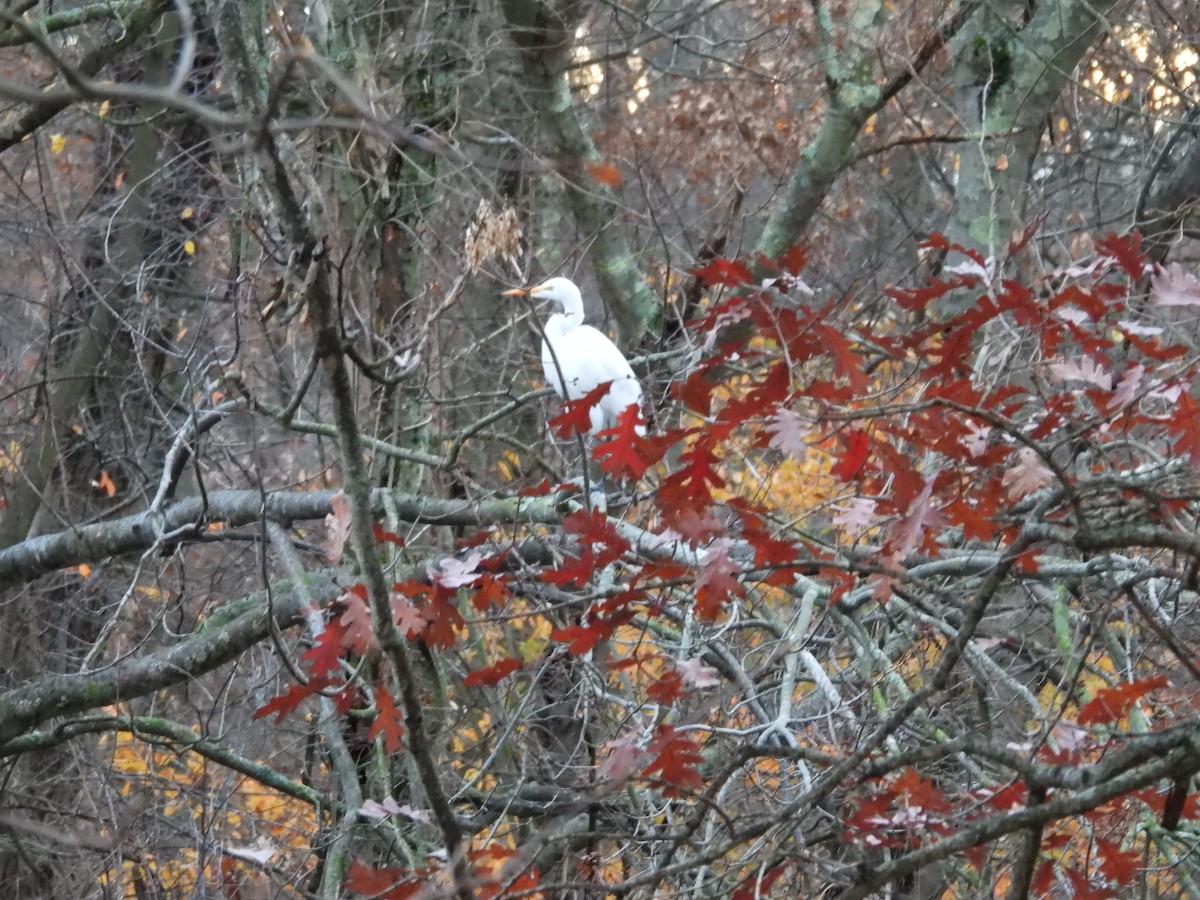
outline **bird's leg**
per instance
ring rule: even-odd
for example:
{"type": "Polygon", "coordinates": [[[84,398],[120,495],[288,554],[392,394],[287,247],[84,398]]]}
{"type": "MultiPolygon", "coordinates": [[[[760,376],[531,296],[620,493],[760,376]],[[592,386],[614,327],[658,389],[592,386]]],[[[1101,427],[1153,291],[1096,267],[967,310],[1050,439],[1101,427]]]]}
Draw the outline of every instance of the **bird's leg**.
{"type": "Polygon", "coordinates": [[[589,451],[591,443],[582,433],[577,432],[582,453],[582,462],[583,488],[588,509],[602,513],[606,512],[607,502],[605,490],[605,474],[600,470],[597,480],[593,480],[593,462],[592,455],[589,451]]]}
{"type": "Polygon", "coordinates": [[[588,504],[589,508],[602,514],[607,512],[607,495],[605,483],[605,475],[602,471],[598,480],[591,486],[588,493],[588,504]]]}

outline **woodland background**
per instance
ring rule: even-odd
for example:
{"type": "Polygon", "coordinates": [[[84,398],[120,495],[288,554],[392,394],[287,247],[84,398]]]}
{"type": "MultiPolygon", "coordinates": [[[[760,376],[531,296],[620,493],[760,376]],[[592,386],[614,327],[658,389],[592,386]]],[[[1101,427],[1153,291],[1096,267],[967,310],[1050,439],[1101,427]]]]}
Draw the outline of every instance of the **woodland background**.
{"type": "Polygon", "coordinates": [[[0,13],[0,760],[0,895],[15,897],[1200,897],[1197,689],[1200,439],[1196,202],[1200,199],[1200,9],[1189,0],[847,0],[454,0],[9,2],[0,13]],[[591,322],[613,334],[646,385],[651,427],[583,442],[537,372],[537,312],[499,293],[555,273],[583,285],[591,322]],[[625,497],[591,514],[573,485],[591,455],[625,497]]]}

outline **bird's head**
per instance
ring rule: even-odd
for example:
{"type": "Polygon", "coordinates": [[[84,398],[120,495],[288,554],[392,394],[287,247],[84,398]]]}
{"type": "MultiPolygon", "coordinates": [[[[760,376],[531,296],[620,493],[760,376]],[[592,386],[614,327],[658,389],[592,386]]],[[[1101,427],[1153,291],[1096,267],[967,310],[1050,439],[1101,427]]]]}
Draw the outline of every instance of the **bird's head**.
{"type": "Polygon", "coordinates": [[[528,296],[537,301],[553,301],[559,304],[564,313],[570,314],[582,314],[583,304],[580,289],[570,280],[563,277],[554,277],[527,289],[516,289],[504,292],[504,296],[528,296]]]}

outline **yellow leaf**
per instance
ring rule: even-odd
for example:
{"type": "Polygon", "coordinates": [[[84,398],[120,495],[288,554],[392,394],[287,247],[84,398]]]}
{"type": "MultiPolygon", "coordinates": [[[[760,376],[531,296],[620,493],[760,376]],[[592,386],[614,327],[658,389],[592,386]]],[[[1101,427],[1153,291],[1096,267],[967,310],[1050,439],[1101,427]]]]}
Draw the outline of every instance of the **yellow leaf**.
{"type": "Polygon", "coordinates": [[[80,576],[85,579],[89,578],[92,573],[91,566],[85,563],[82,563],[76,568],[80,576]]]}
{"type": "Polygon", "coordinates": [[[51,136],[50,149],[53,154],[60,154],[65,150],[66,144],[66,139],[64,135],[60,133],[57,133],[51,136]]]}
{"type": "Polygon", "coordinates": [[[109,113],[111,105],[110,100],[104,100],[100,106],[98,115],[101,117],[106,117],[109,113]]]}
{"type": "Polygon", "coordinates": [[[182,220],[186,220],[191,219],[194,215],[194,210],[191,206],[187,207],[181,212],[180,217],[182,220]]]}
{"type": "Polygon", "coordinates": [[[1006,154],[1002,153],[998,159],[995,167],[997,171],[1005,171],[1008,167],[1009,163],[1006,154]]]}
{"type": "Polygon", "coordinates": [[[196,251],[196,246],[194,242],[190,239],[184,242],[183,248],[185,253],[189,255],[194,255],[196,251]]]}

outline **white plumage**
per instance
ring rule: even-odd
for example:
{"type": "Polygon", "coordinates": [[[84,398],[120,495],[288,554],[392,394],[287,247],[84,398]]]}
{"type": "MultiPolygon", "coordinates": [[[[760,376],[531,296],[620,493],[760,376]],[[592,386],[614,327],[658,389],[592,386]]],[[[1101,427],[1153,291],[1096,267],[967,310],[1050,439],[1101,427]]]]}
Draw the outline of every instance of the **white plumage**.
{"type": "MultiPolygon", "coordinates": [[[[591,434],[614,427],[621,413],[632,404],[641,409],[643,391],[627,360],[608,337],[596,329],[585,324],[582,296],[577,286],[570,279],[555,277],[531,288],[504,292],[508,295],[527,295],[537,300],[549,300],[559,303],[563,312],[552,315],[545,324],[542,348],[542,364],[546,379],[559,396],[571,400],[579,400],[605,382],[612,382],[608,392],[590,410],[591,434]]],[[[645,433],[640,425],[637,433],[645,433]]]]}

